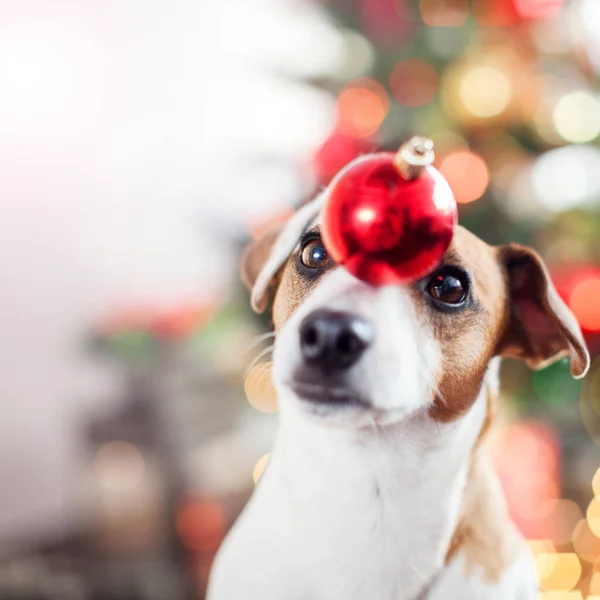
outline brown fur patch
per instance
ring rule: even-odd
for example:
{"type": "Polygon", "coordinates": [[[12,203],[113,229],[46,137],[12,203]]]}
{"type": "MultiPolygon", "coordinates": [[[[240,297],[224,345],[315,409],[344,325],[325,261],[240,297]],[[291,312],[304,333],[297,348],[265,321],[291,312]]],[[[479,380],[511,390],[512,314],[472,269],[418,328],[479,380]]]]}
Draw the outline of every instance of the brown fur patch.
{"type": "Polygon", "coordinates": [[[450,314],[430,312],[430,320],[442,354],[442,366],[437,383],[437,393],[430,414],[437,422],[450,422],[460,417],[471,407],[480,392],[487,366],[495,351],[498,338],[505,326],[506,320],[506,285],[503,270],[498,263],[494,249],[466,230],[458,227],[451,246],[443,260],[445,264],[460,266],[470,274],[473,303],[463,311],[450,314]]]}

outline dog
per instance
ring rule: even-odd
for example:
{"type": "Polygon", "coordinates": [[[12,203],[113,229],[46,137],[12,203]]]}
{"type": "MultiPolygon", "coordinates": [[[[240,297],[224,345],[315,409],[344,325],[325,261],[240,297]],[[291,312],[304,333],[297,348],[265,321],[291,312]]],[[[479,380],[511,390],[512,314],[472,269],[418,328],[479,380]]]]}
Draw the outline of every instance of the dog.
{"type": "Polygon", "coordinates": [[[500,357],[520,358],[533,368],[543,367],[560,357],[569,356],[573,377],[583,377],[589,366],[589,355],[577,321],[556,292],[542,260],[532,249],[516,244],[492,247],[459,225],[438,269],[414,285],[373,287],[353,277],[329,258],[319,233],[321,211],[328,194],[327,189],[284,224],[250,246],[243,256],[242,276],[251,290],[252,307],[260,313],[274,296],[272,314],[276,334],[272,374],[280,405],[279,427],[270,461],[250,500],[218,552],[209,581],[208,600],[530,600],[538,597],[538,587],[531,554],[508,516],[502,492],[482,444],[496,411],[500,357]]]}

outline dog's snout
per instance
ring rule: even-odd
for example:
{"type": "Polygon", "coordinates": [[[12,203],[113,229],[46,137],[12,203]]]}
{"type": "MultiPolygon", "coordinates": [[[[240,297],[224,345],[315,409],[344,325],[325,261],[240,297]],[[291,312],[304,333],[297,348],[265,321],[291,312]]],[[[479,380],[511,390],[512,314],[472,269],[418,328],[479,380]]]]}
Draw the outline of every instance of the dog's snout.
{"type": "Polygon", "coordinates": [[[372,341],[373,331],[371,324],[365,320],[349,313],[324,310],[318,310],[307,316],[302,322],[300,328],[300,344],[303,358],[307,363],[322,369],[333,370],[346,369],[357,361],[372,341]]]}

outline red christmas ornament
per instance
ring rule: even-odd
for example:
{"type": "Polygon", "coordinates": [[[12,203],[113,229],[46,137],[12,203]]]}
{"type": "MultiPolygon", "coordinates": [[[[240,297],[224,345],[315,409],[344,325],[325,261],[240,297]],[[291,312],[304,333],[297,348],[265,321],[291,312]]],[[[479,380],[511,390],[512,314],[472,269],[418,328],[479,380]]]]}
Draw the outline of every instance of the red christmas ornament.
{"type": "Polygon", "coordinates": [[[332,183],[323,213],[322,235],[325,246],[333,260],[342,265],[354,276],[373,285],[384,285],[412,282],[429,273],[439,262],[450,244],[457,219],[457,206],[450,187],[444,178],[431,164],[434,158],[432,141],[416,136],[396,153],[379,153],[364,158],[338,174],[332,183]]]}

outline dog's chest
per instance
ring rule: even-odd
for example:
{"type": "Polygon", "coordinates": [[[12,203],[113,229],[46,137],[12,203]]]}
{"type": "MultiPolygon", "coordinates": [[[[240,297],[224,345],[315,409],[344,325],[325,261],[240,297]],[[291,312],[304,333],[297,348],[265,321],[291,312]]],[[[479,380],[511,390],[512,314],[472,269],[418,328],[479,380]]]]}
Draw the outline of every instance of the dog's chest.
{"type": "Polygon", "coordinates": [[[374,454],[367,457],[329,460],[326,455],[303,480],[302,475],[292,481],[275,466],[260,494],[271,499],[262,516],[280,521],[282,527],[270,528],[273,546],[287,549],[282,560],[301,576],[312,600],[340,600],[377,598],[381,600],[397,600],[412,599],[442,566],[460,500],[461,483],[442,477],[435,481],[415,471],[409,456],[403,469],[388,453],[374,454]]]}

